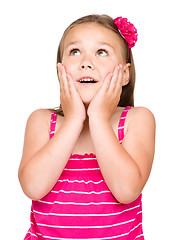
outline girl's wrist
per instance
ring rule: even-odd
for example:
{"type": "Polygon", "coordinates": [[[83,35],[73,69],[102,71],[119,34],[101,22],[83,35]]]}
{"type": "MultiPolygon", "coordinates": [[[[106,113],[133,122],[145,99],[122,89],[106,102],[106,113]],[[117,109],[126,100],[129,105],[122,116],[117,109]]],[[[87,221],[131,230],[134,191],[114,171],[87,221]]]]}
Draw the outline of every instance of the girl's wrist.
{"type": "Polygon", "coordinates": [[[98,125],[106,123],[109,123],[110,122],[109,119],[101,116],[89,116],[89,125],[93,125],[98,124],[98,125]]]}
{"type": "Polygon", "coordinates": [[[73,125],[77,127],[77,126],[82,128],[84,123],[84,120],[81,118],[82,119],[78,118],[67,118],[65,119],[64,120],[64,124],[67,125],[72,125],[73,127],[73,125]]]}

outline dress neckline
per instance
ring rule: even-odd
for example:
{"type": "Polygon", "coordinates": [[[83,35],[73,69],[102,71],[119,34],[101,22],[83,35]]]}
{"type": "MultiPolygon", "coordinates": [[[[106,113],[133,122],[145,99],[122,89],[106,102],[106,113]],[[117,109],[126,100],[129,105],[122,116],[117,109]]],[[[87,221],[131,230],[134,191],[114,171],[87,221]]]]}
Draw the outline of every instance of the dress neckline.
{"type": "Polygon", "coordinates": [[[96,155],[93,153],[87,153],[81,154],[73,153],[75,154],[71,154],[71,158],[96,158],[96,155]]]}

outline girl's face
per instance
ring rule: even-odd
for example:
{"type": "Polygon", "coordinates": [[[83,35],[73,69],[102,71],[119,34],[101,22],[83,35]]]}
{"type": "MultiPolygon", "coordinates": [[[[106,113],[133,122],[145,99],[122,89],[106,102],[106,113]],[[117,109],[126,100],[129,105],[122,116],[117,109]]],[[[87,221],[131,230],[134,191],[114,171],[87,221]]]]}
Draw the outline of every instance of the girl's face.
{"type": "Polygon", "coordinates": [[[122,63],[120,64],[126,65],[125,61],[123,58],[123,48],[121,40],[117,35],[117,34],[107,28],[95,23],[84,23],[76,26],[70,30],[65,39],[64,44],[64,48],[62,62],[66,69],[67,73],[69,73],[72,77],[76,87],[85,105],[88,105],[96,93],[99,89],[104,79],[109,73],[113,71],[116,65],[122,63]],[[88,83],[80,82],[81,80],[86,81],[92,79],[96,82],[94,83],[88,83]]]}

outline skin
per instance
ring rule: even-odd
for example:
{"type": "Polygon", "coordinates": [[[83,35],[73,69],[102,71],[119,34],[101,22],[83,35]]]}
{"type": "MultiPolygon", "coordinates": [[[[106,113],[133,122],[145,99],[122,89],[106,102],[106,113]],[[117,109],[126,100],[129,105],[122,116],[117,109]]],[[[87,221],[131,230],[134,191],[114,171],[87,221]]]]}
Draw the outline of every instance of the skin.
{"type": "MultiPolygon", "coordinates": [[[[108,29],[98,24],[87,23],[81,24],[73,28],[68,34],[65,40],[62,64],[58,64],[59,76],[61,88],[61,102],[64,109],[65,107],[64,99],[66,94],[70,94],[71,89],[75,95],[75,107],[82,99],[83,104],[77,107],[75,112],[69,110],[69,117],[76,117],[77,115],[84,120],[90,115],[91,115],[93,110],[97,107],[95,102],[99,101],[99,97],[102,102],[103,108],[98,110],[98,114],[104,114],[104,108],[106,108],[106,104],[107,98],[103,96],[100,98],[101,91],[107,90],[111,90],[107,96],[109,98],[113,92],[117,97],[116,101],[111,101],[113,105],[111,111],[106,117],[109,118],[115,110],[121,93],[121,87],[129,82],[129,69],[130,63],[126,64],[122,56],[122,45],[121,41],[117,35],[108,29]],[[87,86],[78,82],[78,79],[87,76],[94,79],[98,82],[87,86]],[[87,110],[87,117],[85,114],[84,105],[87,110]],[[80,95],[77,98],[77,93],[80,95]],[[85,31],[85,37],[83,36],[85,31]],[[105,35],[105,41],[103,40],[105,35]],[[111,89],[109,88],[111,83],[111,89]]],[[[66,102],[68,105],[71,95],[66,102]]],[[[67,118],[68,115],[64,114],[67,118]]]]}
{"type": "Polygon", "coordinates": [[[97,24],[89,23],[85,23],[74,27],[67,35],[65,40],[63,60],[58,65],[58,69],[60,84],[60,98],[65,117],[57,117],[56,133],[53,138],[49,140],[49,130],[50,112],[46,110],[40,109],[32,113],[28,120],[26,130],[22,159],[19,169],[19,179],[23,190],[28,197],[35,200],[39,199],[46,195],[54,186],[63,170],[71,154],[76,153],[82,154],[86,152],[91,152],[95,153],[103,176],[111,192],[120,203],[127,203],[131,202],[137,198],[145,185],[150,173],[154,156],[155,140],[155,120],[153,114],[146,108],[140,107],[129,110],[125,124],[125,136],[122,144],[119,144],[117,134],[117,127],[123,108],[117,107],[121,93],[122,85],[126,85],[129,80],[129,64],[126,64],[123,58],[121,42],[117,35],[110,30],[97,24]],[[97,80],[97,83],[86,85],[78,82],[79,79],[88,76],[97,80]],[[107,50],[99,52],[100,49],[107,50]],[[71,49],[78,49],[74,51],[71,49]]]}

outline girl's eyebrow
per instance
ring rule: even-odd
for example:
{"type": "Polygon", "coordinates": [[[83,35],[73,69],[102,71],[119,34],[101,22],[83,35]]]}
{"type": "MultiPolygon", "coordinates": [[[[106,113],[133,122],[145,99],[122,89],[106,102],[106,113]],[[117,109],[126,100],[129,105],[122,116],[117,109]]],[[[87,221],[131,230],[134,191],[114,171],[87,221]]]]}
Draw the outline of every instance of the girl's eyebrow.
{"type": "Polygon", "coordinates": [[[106,42],[96,42],[100,45],[106,45],[114,49],[113,46],[106,42]]]}
{"type": "MultiPolygon", "coordinates": [[[[101,45],[105,45],[113,49],[114,49],[114,47],[108,43],[106,42],[97,42],[97,44],[101,45]]],[[[69,42],[66,46],[67,49],[70,45],[80,44],[82,42],[78,41],[71,41],[73,42],[69,42]]]]}
{"type": "Polygon", "coordinates": [[[73,42],[69,42],[66,46],[67,49],[70,45],[80,44],[80,42],[78,41],[71,41],[73,42]]]}
{"type": "Polygon", "coordinates": [[[115,46],[112,45],[106,42],[99,42],[97,43],[103,47],[104,46],[105,48],[105,46],[110,48],[112,50],[110,51],[115,51],[115,46]]]}

